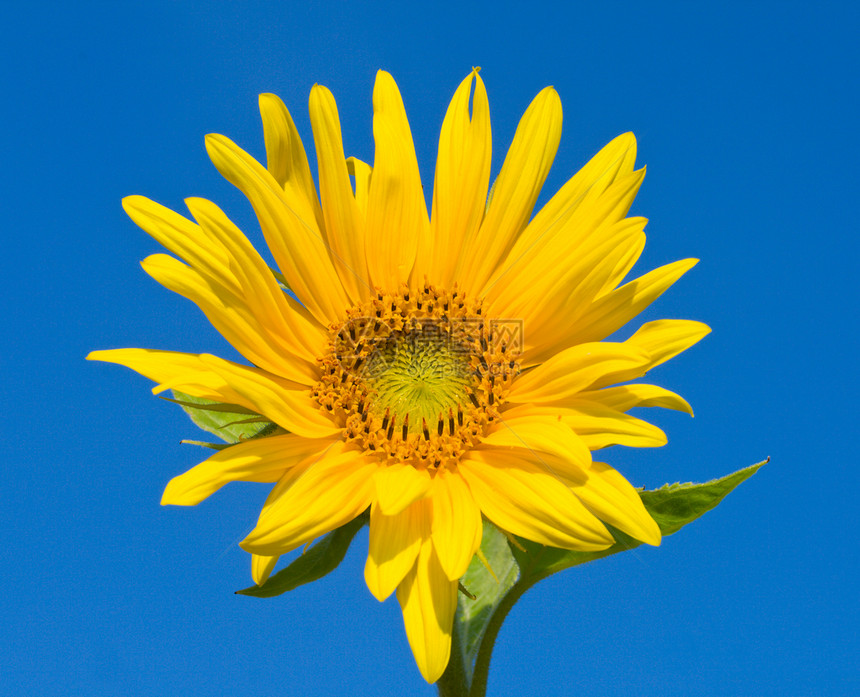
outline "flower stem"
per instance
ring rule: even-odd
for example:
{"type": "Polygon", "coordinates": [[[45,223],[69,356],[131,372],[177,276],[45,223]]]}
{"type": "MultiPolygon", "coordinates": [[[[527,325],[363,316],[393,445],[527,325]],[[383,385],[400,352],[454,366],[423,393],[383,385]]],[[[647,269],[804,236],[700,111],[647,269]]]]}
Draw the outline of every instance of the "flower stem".
{"type": "Polygon", "coordinates": [[[443,675],[437,683],[439,697],[485,697],[487,688],[490,663],[493,648],[499,632],[507,615],[518,600],[532,584],[526,583],[517,583],[510,589],[496,609],[488,624],[477,655],[471,685],[464,669],[459,642],[459,633],[455,625],[452,635],[451,658],[443,675]]]}
{"type": "Polygon", "coordinates": [[[456,624],[452,629],[451,656],[447,667],[441,678],[436,682],[439,697],[469,697],[470,691],[468,678],[463,663],[462,653],[459,640],[459,632],[456,624]]]}
{"type": "Polygon", "coordinates": [[[500,602],[486,628],[476,659],[471,686],[467,693],[468,697],[485,697],[486,693],[491,656],[497,636],[507,615],[517,601],[532,584],[517,582],[500,602]]]}

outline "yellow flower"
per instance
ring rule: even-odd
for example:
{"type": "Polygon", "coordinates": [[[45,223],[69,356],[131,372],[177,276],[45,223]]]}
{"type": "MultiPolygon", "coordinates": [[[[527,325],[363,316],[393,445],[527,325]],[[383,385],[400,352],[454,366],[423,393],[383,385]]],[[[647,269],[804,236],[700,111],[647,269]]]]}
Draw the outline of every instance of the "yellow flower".
{"type": "Polygon", "coordinates": [[[634,169],[636,139],[627,133],[610,142],[532,218],[532,211],[560,141],[562,115],[559,97],[551,87],[540,92],[524,114],[489,198],[491,136],[487,94],[476,70],[459,85],[442,124],[431,213],[427,209],[412,138],[399,90],[389,73],[379,72],[373,94],[374,166],[344,156],[338,112],[330,91],[319,85],[311,89],[310,112],[319,171],[319,196],[298,133],[285,105],[271,93],[260,96],[267,168],[222,135],[208,135],[205,145],[216,168],[249,198],[280,273],[273,273],[239,229],[211,201],[187,199],[194,222],[139,195],[126,198],[123,206],[133,220],[179,258],[158,253],[143,261],[144,270],[166,287],[192,300],[252,367],[216,357],[140,349],[96,351],[89,358],[126,365],[158,383],[155,392],[171,389],[250,410],[281,428],[276,434],[230,446],[168,483],[161,503],[193,506],[232,480],[275,483],[255,527],[240,546],[252,553],[253,579],[263,583],[280,557],[370,510],[370,542],[364,578],[372,594],[382,601],[396,590],[408,639],[425,680],[437,681],[448,662],[459,580],[480,544],[483,515],[507,532],[547,545],[576,550],[601,550],[614,543],[604,522],[648,544],[659,545],[661,534],[631,485],[610,466],[592,461],[591,451],[615,444],[649,447],[665,444],[663,431],[627,413],[634,406],[658,406],[690,412],[682,397],[654,385],[628,383],[692,345],[710,330],[698,321],[665,320],[646,323],[624,342],[605,342],[693,266],[696,260],[677,261],[619,286],[643,250],[645,218],[626,216],[645,173],[634,169]]]}

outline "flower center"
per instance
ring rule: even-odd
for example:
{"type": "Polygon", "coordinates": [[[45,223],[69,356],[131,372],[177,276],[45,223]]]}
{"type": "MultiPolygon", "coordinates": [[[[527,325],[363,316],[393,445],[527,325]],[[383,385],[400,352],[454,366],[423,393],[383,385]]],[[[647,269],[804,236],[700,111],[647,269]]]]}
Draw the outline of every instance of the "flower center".
{"type": "Polygon", "coordinates": [[[412,330],[394,332],[371,351],[362,379],[374,395],[370,408],[375,415],[382,417],[387,413],[411,418],[406,428],[409,433],[420,433],[423,423],[435,424],[452,410],[457,410],[464,402],[468,402],[473,370],[470,366],[468,344],[460,344],[451,334],[450,329],[432,321],[416,322],[412,330]]]}
{"type": "Polygon", "coordinates": [[[372,300],[349,310],[345,323],[331,326],[329,350],[321,359],[322,377],[312,390],[317,401],[344,430],[344,439],[385,460],[432,468],[455,463],[464,452],[478,443],[489,425],[499,418],[499,409],[519,367],[514,350],[492,333],[493,323],[484,319],[480,302],[469,301],[455,289],[450,293],[427,285],[417,293],[404,286],[397,294],[378,292],[372,300]]]}

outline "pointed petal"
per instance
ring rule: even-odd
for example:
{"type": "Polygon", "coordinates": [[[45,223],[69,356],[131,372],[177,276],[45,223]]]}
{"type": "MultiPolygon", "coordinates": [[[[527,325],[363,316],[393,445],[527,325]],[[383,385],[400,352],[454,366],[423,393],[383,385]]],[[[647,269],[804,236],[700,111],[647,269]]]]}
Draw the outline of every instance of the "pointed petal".
{"type": "Polygon", "coordinates": [[[685,259],[660,267],[626,284],[599,298],[579,317],[571,318],[568,324],[569,330],[563,339],[565,345],[601,340],[622,327],[639,314],[661,295],[685,273],[697,263],[697,259],[685,259]]]}
{"type": "Polygon", "coordinates": [[[122,203],[123,209],[136,224],[167,249],[180,257],[210,278],[220,278],[226,289],[237,295],[241,293],[241,288],[233,274],[229,272],[230,258],[225,248],[219,241],[215,240],[197,225],[183,216],[145,197],[134,195],[123,198],[122,203]]]}
{"type": "Polygon", "coordinates": [[[395,464],[380,468],[375,475],[374,480],[376,495],[381,512],[389,516],[394,515],[402,511],[413,503],[427,496],[430,492],[432,482],[429,472],[425,469],[418,469],[408,464],[395,464]]]}
{"type": "MultiPolygon", "coordinates": [[[[584,313],[600,297],[613,289],[641,255],[645,245],[646,239],[643,229],[648,220],[642,218],[628,218],[616,224],[613,231],[608,235],[606,244],[591,248],[583,245],[583,255],[587,254],[588,267],[572,272],[569,278],[567,287],[560,285],[553,289],[555,295],[550,301],[551,307],[562,316],[575,317],[584,313]]],[[[549,321],[545,320],[532,333],[538,333],[545,328],[552,339],[548,338],[541,341],[544,346],[549,344],[560,332],[554,330],[549,321]]],[[[541,312],[542,318],[548,318],[548,312],[541,312]]]]}
{"type": "Polygon", "coordinates": [[[591,389],[597,389],[618,382],[624,382],[641,376],[653,368],[663,363],[698,342],[711,331],[708,326],[700,322],[689,320],[677,320],[672,319],[652,321],[645,324],[632,336],[622,344],[646,352],[649,357],[644,367],[633,367],[621,370],[614,374],[602,376],[591,385],[591,389]]]}
{"type": "Polygon", "coordinates": [[[591,459],[590,451],[574,431],[563,423],[551,409],[536,408],[531,405],[525,405],[505,412],[500,422],[490,429],[486,436],[481,440],[483,444],[503,448],[512,448],[525,449],[537,457],[544,453],[556,456],[580,468],[590,467],[591,459]]]}
{"type": "MultiPolygon", "coordinates": [[[[544,293],[555,286],[574,285],[585,276],[600,258],[644,227],[645,219],[637,218],[632,226],[624,221],[646,172],[643,169],[620,177],[601,193],[599,197],[564,213],[538,235],[531,232],[532,223],[523,235],[530,233],[535,239],[531,246],[513,249],[486,287],[484,295],[488,300],[504,307],[515,306],[516,299],[525,292],[544,293]],[[539,289],[532,288],[537,281],[539,289]],[[621,235],[621,239],[611,240],[621,235]]],[[[517,316],[517,310],[510,310],[517,316]]]]}
{"type": "Polygon", "coordinates": [[[236,297],[223,287],[210,282],[194,269],[166,254],[155,254],[146,258],[141,264],[145,272],[166,288],[192,301],[201,309],[215,329],[250,362],[270,372],[305,385],[313,385],[319,378],[319,369],[309,362],[299,358],[285,346],[278,350],[275,338],[270,331],[247,306],[242,298],[236,297]]]}
{"type": "Polygon", "coordinates": [[[565,424],[575,431],[591,451],[615,445],[621,445],[629,447],[661,447],[667,443],[667,437],[661,429],[645,421],[601,404],[576,399],[559,408],[561,419],[565,424]]]}
{"type": "MultiPolygon", "coordinates": [[[[594,278],[595,283],[602,281],[602,285],[595,292],[587,294],[589,301],[602,296],[613,290],[630,272],[641,256],[646,242],[646,237],[643,231],[648,221],[643,218],[628,218],[623,221],[638,227],[638,232],[628,245],[624,254],[618,257],[615,265],[609,273],[603,273],[600,278],[594,278]]],[[[586,310],[584,306],[576,306],[575,312],[579,314],[586,310]]]]}
{"type": "Polygon", "coordinates": [[[637,492],[621,474],[604,463],[594,462],[588,473],[587,481],[580,483],[570,482],[572,490],[588,509],[608,524],[647,544],[658,546],[661,541],[661,533],[657,524],[645,508],[637,492]]]}
{"type": "Polygon", "coordinates": [[[562,112],[560,99],[554,88],[546,88],[539,93],[522,117],[500,173],[493,187],[493,194],[482,225],[478,234],[464,251],[464,265],[459,276],[467,293],[478,296],[498,264],[508,253],[527,223],[556,153],[561,135],[562,112]]]}
{"type": "MultiPolygon", "coordinates": [[[[186,204],[201,225],[196,225],[182,216],[144,197],[131,196],[123,199],[123,207],[135,223],[151,235],[169,250],[183,258],[203,280],[194,285],[208,287],[209,294],[221,298],[222,311],[241,313],[252,318],[255,329],[253,334],[244,338],[244,342],[266,343],[270,356],[266,368],[292,379],[298,379],[299,374],[316,375],[315,361],[324,349],[327,339],[325,332],[300,305],[283,293],[268,267],[244,235],[215,204],[203,199],[187,199],[186,204]],[[283,359],[295,356],[299,363],[291,368],[282,367],[296,362],[283,359]],[[275,369],[279,364],[288,374],[275,369]]],[[[228,337],[232,344],[257,365],[262,365],[248,354],[228,337]]],[[[166,284],[162,278],[155,278],[172,290],[182,293],[180,289],[166,284]]],[[[204,312],[215,311],[210,302],[204,312]]],[[[198,297],[187,296],[199,305],[198,297]]]]}
{"type": "Polygon", "coordinates": [[[554,401],[570,397],[602,380],[607,379],[623,371],[635,371],[648,362],[648,354],[638,348],[621,343],[605,342],[592,342],[571,347],[555,355],[545,362],[515,379],[508,397],[508,401],[518,403],[538,403],[554,401]]]}
{"type": "Polygon", "coordinates": [[[429,534],[429,517],[426,502],[418,501],[394,515],[384,515],[376,502],[371,508],[371,515],[369,539],[369,552],[365,567],[365,579],[370,592],[381,602],[390,596],[415,564],[422,542],[429,534]]]}
{"type": "Polygon", "coordinates": [[[190,198],[185,201],[190,211],[205,232],[220,242],[230,255],[232,269],[242,289],[245,300],[278,342],[292,352],[313,363],[322,354],[327,344],[328,338],[325,328],[316,321],[306,309],[283,291],[268,266],[246,237],[215,204],[204,199],[190,198]]]}
{"type": "Polygon", "coordinates": [[[615,138],[603,148],[576,174],[561,188],[537,214],[514,246],[510,256],[510,260],[517,260],[529,250],[539,251],[542,247],[551,241],[553,232],[561,228],[579,208],[587,206],[601,196],[606,189],[619,177],[632,172],[636,155],[636,141],[633,133],[625,133],[615,138]]]}
{"type": "Polygon", "coordinates": [[[176,389],[192,396],[242,406],[264,416],[288,431],[309,438],[327,438],[339,433],[341,429],[330,419],[321,412],[319,407],[303,387],[256,368],[236,364],[208,354],[191,354],[143,349],[118,349],[106,351],[94,351],[86,358],[123,365],[159,383],[152,391],[156,394],[167,389],[176,389]]]}
{"type": "Polygon", "coordinates": [[[252,577],[255,583],[259,586],[266,582],[281,556],[264,556],[254,554],[252,557],[252,577]]]}
{"type": "Polygon", "coordinates": [[[337,107],[333,96],[327,88],[316,84],[310,94],[310,116],[316,146],[322,207],[325,221],[325,233],[331,252],[332,261],[349,296],[357,302],[368,297],[372,289],[369,280],[365,251],[365,239],[364,218],[361,214],[350,182],[337,107]]]}
{"type": "Polygon", "coordinates": [[[529,327],[528,344],[548,345],[559,332],[559,317],[570,317],[590,305],[602,290],[611,276],[632,257],[638,256],[644,244],[643,228],[646,222],[642,217],[623,220],[600,229],[576,246],[568,246],[566,239],[545,249],[545,254],[539,255],[512,275],[499,277],[500,283],[492,287],[487,297],[495,312],[506,317],[522,317],[529,327]]]}
{"type": "Polygon", "coordinates": [[[205,499],[226,484],[233,481],[268,482],[277,482],[288,469],[315,453],[322,452],[332,443],[323,440],[303,438],[294,434],[286,434],[242,442],[219,451],[209,458],[183,474],[173,478],[167,485],[161,500],[161,505],[195,505],[205,499]]]}
{"type": "Polygon", "coordinates": [[[378,71],[373,97],[374,111],[373,127],[376,151],[367,210],[367,261],[373,285],[387,289],[398,288],[399,284],[408,280],[415,258],[418,240],[426,236],[429,223],[413,141],[400,93],[391,75],[383,71],[378,71]]]}
{"type": "Polygon", "coordinates": [[[590,456],[585,460],[581,457],[573,459],[572,453],[577,453],[584,446],[590,451],[614,445],[623,445],[633,447],[658,447],[666,444],[667,440],[662,430],[653,425],[629,415],[598,403],[584,401],[578,397],[549,404],[537,405],[527,404],[518,406],[503,412],[504,424],[512,423],[516,425],[513,436],[504,437],[504,433],[493,434],[491,441],[496,444],[516,445],[519,436],[520,447],[529,447],[556,455],[566,460],[587,466],[590,456]],[[554,434],[548,429],[543,441],[530,433],[529,428],[519,425],[528,419],[544,422],[549,421],[564,427],[575,434],[577,443],[568,443],[564,434],[554,434]],[[554,438],[555,449],[551,446],[554,438]]]}
{"type": "Polygon", "coordinates": [[[436,556],[432,543],[426,541],[421,548],[418,561],[397,589],[397,597],[402,609],[407,638],[422,676],[429,683],[434,683],[441,677],[448,663],[450,655],[452,625],[457,603],[457,582],[447,578],[436,556]]]}
{"type": "Polygon", "coordinates": [[[370,184],[372,173],[372,168],[366,163],[354,157],[349,157],[346,161],[349,174],[355,178],[355,199],[362,217],[366,218],[370,184]]]}
{"type": "Polygon", "coordinates": [[[253,553],[272,556],[285,553],[349,522],[368,508],[373,498],[372,477],[378,463],[366,459],[357,451],[345,448],[342,442],[336,442],[327,451],[292,470],[301,474],[267,503],[254,530],[239,544],[243,549],[253,553]]]}
{"type": "Polygon", "coordinates": [[[539,543],[561,548],[585,551],[607,549],[613,542],[613,538],[598,519],[588,512],[557,475],[547,470],[545,460],[525,451],[515,453],[494,449],[470,451],[460,463],[459,468],[483,514],[503,529],[539,543]]]}
{"type": "Polygon", "coordinates": [[[585,460],[577,452],[582,443],[563,415],[561,420],[547,409],[528,406],[513,410],[524,415],[506,418],[506,423],[514,425],[507,432],[516,434],[516,438],[506,440],[519,448],[526,447],[546,471],[572,490],[588,511],[600,519],[649,544],[659,544],[660,538],[659,528],[644,508],[638,495],[622,476],[603,463],[591,464],[590,452],[585,460]]]}
{"type": "MultiPolygon", "coordinates": [[[[691,320],[667,319],[649,322],[645,324],[632,336],[623,343],[642,349],[651,356],[646,369],[649,370],[667,361],[698,342],[712,330],[704,323],[691,320]]],[[[623,372],[615,381],[625,381],[639,376],[629,372],[623,372]]],[[[594,387],[600,387],[608,384],[601,380],[594,387]]]]}
{"type": "Polygon", "coordinates": [[[660,407],[685,412],[692,416],[693,412],[689,403],[677,394],[658,386],[647,384],[629,384],[580,393],[579,398],[599,403],[622,412],[626,412],[635,407],[660,407]]]}
{"type": "Polygon", "coordinates": [[[448,287],[456,278],[457,264],[461,257],[460,252],[476,235],[482,221],[486,205],[491,163],[491,133],[488,101],[485,87],[477,71],[473,70],[457,89],[448,108],[442,127],[439,144],[434,187],[430,237],[420,249],[416,263],[416,276],[423,280],[423,274],[427,273],[431,281],[448,287]],[[475,85],[470,114],[470,97],[473,80],[475,85]]]}
{"type": "Polygon", "coordinates": [[[225,178],[242,191],[252,204],[267,242],[289,286],[322,324],[327,325],[340,319],[350,303],[335,269],[331,262],[324,238],[317,225],[313,205],[305,198],[304,193],[292,188],[282,188],[269,172],[252,157],[227,138],[216,133],[206,136],[206,146],[212,162],[225,178]]]}
{"type": "Polygon", "coordinates": [[[290,432],[309,438],[326,438],[341,432],[335,423],[323,413],[308,391],[301,389],[295,389],[295,385],[260,370],[251,369],[216,357],[204,354],[200,357],[204,364],[219,375],[230,388],[226,394],[230,396],[235,395],[238,399],[228,399],[224,401],[245,406],[251,404],[256,406],[256,411],[266,416],[290,432]]]}
{"type": "Polygon", "coordinates": [[[298,131],[288,110],[281,99],[273,94],[260,94],[259,99],[259,107],[263,124],[268,170],[283,189],[292,188],[299,196],[311,204],[318,227],[323,227],[323,218],[305,150],[298,131]]]}
{"type": "Polygon", "coordinates": [[[459,473],[450,471],[446,468],[441,468],[436,475],[431,499],[432,507],[432,539],[440,563],[448,579],[455,581],[464,575],[473,556],[480,546],[482,537],[482,524],[481,513],[465,481],[459,473]]]}

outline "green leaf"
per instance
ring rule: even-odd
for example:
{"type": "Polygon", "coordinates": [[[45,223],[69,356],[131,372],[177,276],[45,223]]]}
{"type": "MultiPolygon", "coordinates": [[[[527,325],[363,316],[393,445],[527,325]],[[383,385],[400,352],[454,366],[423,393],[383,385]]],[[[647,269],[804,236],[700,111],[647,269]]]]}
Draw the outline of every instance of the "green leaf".
{"type": "Polygon", "coordinates": [[[464,669],[470,681],[475,659],[488,624],[500,602],[517,580],[520,571],[512,554],[506,537],[490,521],[484,520],[481,550],[487,565],[477,556],[473,557],[470,565],[460,583],[475,597],[474,601],[461,593],[458,602],[456,626],[464,669]]]}
{"type": "MultiPolygon", "coordinates": [[[[752,475],[767,462],[767,460],[721,478],[699,484],[690,483],[666,485],[656,490],[639,492],[646,509],[657,522],[663,536],[671,535],[718,505],[727,494],[752,475]]],[[[527,540],[516,538],[522,549],[513,548],[513,553],[522,571],[522,581],[532,584],[558,571],[638,547],[643,543],[607,525],[617,543],[610,548],[597,552],[578,552],[547,547],[527,540]]]]}
{"type": "Polygon", "coordinates": [[[278,426],[266,420],[252,411],[238,405],[225,404],[192,396],[173,390],[174,399],[164,398],[181,406],[195,425],[231,444],[250,439],[271,435],[280,430],[278,426]]]}
{"type": "Polygon", "coordinates": [[[345,525],[327,534],[284,569],[268,579],[263,585],[250,587],[235,593],[255,597],[274,597],[321,578],[335,569],[342,561],[353,539],[359,530],[368,522],[367,515],[361,515],[345,525]]]}
{"type": "Polygon", "coordinates": [[[657,490],[640,492],[640,495],[646,508],[658,524],[664,536],[673,534],[686,525],[718,505],[728,493],[754,474],[770,460],[769,459],[718,479],[702,484],[691,483],[666,485],[657,490]]]}

